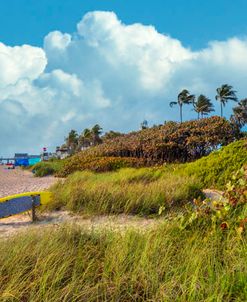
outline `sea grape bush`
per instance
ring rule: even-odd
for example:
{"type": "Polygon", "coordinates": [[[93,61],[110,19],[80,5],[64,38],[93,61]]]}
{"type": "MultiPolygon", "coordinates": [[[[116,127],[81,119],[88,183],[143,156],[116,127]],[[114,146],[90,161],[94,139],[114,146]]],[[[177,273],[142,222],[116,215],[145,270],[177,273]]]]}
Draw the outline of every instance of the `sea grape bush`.
{"type": "Polygon", "coordinates": [[[184,228],[192,227],[195,224],[198,228],[198,223],[201,223],[203,225],[209,225],[209,221],[214,228],[221,228],[222,232],[228,229],[235,229],[240,236],[246,230],[247,224],[247,178],[246,169],[242,168],[234,174],[231,180],[226,186],[225,192],[221,200],[213,201],[210,199],[201,200],[200,198],[194,200],[194,204],[192,212],[189,211],[189,217],[184,216],[181,220],[181,227],[184,228]]]}
{"type": "Polygon", "coordinates": [[[73,172],[78,171],[89,170],[95,172],[104,172],[115,171],[121,168],[134,167],[136,168],[144,166],[144,162],[140,159],[136,158],[112,157],[104,157],[84,156],[80,156],[83,154],[79,153],[71,158],[71,159],[66,161],[66,163],[56,174],[56,176],[61,177],[65,177],[73,172]]]}
{"type": "Polygon", "coordinates": [[[219,146],[226,144],[234,140],[234,131],[232,125],[226,120],[216,116],[213,117],[183,123],[169,122],[163,126],[150,128],[120,136],[94,148],[88,149],[83,153],[98,156],[131,157],[144,158],[147,163],[178,162],[185,162],[197,159],[208,154],[219,146]]]}
{"type": "Polygon", "coordinates": [[[222,145],[226,145],[234,140],[234,130],[231,124],[226,120],[217,116],[198,120],[186,122],[181,124],[176,122],[168,122],[161,126],[150,128],[120,136],[111,139],[104,143],[80,152],[68,159],[65,163],[63,168],[58,174],[58,176],[65,176],[75,171],[81,171],[86,169],[98,172],[112,171],[119,167],[134,167],[160,165],[164,163],[182,162],[186,162],[194,160],[208,154],[222,145]]]}
{"type": "Polygon", "coordinates": [[[226,191],[224,195],[228,200],[230,204],[231,205],[235,207],[236,206],[242,204],[246,204],[247,202],[247,170],[243,168],[238,171],[232,176],[232,180],[228,183],[226,187],[226,191]]]}

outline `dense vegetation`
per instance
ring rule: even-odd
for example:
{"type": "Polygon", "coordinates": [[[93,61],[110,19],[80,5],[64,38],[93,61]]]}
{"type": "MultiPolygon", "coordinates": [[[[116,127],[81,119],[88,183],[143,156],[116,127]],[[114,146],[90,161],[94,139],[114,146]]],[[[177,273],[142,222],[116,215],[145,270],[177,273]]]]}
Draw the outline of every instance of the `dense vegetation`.
{"type": "Polygon", "coordinates": [[[158,165],[165,163],[178,162],[185,162],[197,159],[205,155],[209,154],[212,150],[216,149],[221,145],[227,144],[234,140],[235,136],[235,131],[230,123],[224,119],[219,117],[210,118],[182,123],[170,122],[162,126],[150,128],[116,137],[101,144],[78,153],[66,160],[64,167],[60,170],[58,175],[64,177],[76,171],[82,171],[86,169],[92,170],[90,163],[94,163],[96,167],[101,166],[101,171],[107,171],[106,166],[110,167],[109,171],[114,170],[109,162],[111,162],[113,157],[117,157],[120,162],[120,157],[124,158],[122,161],[121,167],[149,166],[158,165]],[[133,158],[133,160],[127,160],[127,158],[133,158]],[[101,160],[100,157],[105,158],[101,160]],[[108,161],[106,157],[109,157],[108,161]]]}
{"type": "Polygon", "coordinates": [[[135,132],[121,136],[98,146],[84,151],[84,154],[88,154],[103,156],[134,157],[141,158],[145,158],[147,162],[157,163],[164,162],[173,162],[175,161],[184,162],[196,159],[209,153],[212,149],[216,148],[220,145],[228,143],[234,140],[234,131],[229,122],[217,116],[209,118],[181,123],[171,122],[159,127],[149,128],[141,131],[135,132]]]}

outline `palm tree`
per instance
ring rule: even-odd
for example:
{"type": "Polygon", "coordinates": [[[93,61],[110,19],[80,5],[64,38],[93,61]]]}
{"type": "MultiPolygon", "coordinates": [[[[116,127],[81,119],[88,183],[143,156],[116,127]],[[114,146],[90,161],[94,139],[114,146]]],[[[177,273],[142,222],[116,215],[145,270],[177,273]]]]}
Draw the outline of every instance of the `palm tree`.
{"type": "Polygon", "coordinates": [[[240,101],[237,106],[233,108],[233,117],[235,121],[236,121],[240,128],[242,128],[246,123],[247,125],[247,99],[244,99],[240,101]]]}
{"type": "Polygon", "coordinates": [[[193,104],[194,108],[194,111],[198,113],[198,120],[200,117],[200,113],[201,115],[202,119],[203,117],[203,115],[208,115],[209,113],[214,111],[213,107],[214,107],[210,100],[210,99],[203,95],[200,95],[197,99],[193,104]]]}
{"type": "Polygon", "coordinates": [[[170,102],[170,106],[173,107],[173,105],[179,105],[180,113],[180,121],[182,124],[182,108],[184,104],[189,104],[193,103],[195,96],[190,94],[188,90],[184,89],[178,94],[177,101],[175,102],[170,102]]]}
{"type": "Polygon", "coordinates": [[[149,128],[148,127],[148,122],[149,121],[145,120],[141,123],[140,128],[142,130],[149,128]]]}
{"type": "Polygon", "coordinates": [[[84,148],[88,148],[90,145],[92,141],[92,133],[90,129],[86,128],[85,128],[79,138],[79,149],[84,148]]]}
{"type": "Polygon", "coordinates": [[[223,84],[222,86],[216,89],[217,93],[217,94],[215,98],[220,102],[221,106],[221,117],[223,117],[223,108],[229,100],[236,101],[237,101],[236,92],[234,89],[233,91],[233,87],[227,84],[223,84]]]}
{"type": "Polygon", "coordinates": [[[97,124],[93,126],[91,130],[92,135],[93,139],[93,145],[95,145],[101,143],[102,141],[100,137],[100,136],[102,133],[102,128],[97,124]]]}
{"type": "Polygon", "coordinates": [[[71,154],[72,152],[72,155],[75,151],[78,144],[78,135],[76,131],[75,130],[71,130],[69,133],[67,138],[65,139],[66,145],[68,148],[71,154]]]}

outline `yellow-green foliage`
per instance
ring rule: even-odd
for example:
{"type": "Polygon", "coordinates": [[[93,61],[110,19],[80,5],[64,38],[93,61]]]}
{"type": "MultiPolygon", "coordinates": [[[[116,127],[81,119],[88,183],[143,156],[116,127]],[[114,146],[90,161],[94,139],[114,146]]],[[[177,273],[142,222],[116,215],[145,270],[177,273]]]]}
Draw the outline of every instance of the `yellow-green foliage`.
{"type": "Polygon", "coordinates": [[[173,166],[166,168],[150,168],[134,169],[128,168],[115,172],[102,173],[84,172],[77,172],[71,175],[63,182],[56,184],[53,189],[54,195],[54,202],[49,206],[52,208],[60,208],[64,206],[68,209],[77,212],[83,212],[101,214],[117,214],[121,213],[142,214],[150,215],[151,214],[158,214],[160,207],[163,206],[167,208],[179,206],[201,195],[200,188],[193,177],[187,177],[183,175],[172,174],[173,166]]]}
{"type": "Polygon", "coordinates": [[[216,188],[223,189],[225,185],[231,178],[234,172],[238,171],[244,164],[247,164],[247,139],[243,140],[240,140],[230,144],[230,145],[223,147],[219,150],[214,152],[209,155],[198,160],[194,162],[181,166],[181,170],[187,175],[192,175],[201,182],[204,187],[212,187],[216,188]]]}
{"type": "Polygon", "coordinates": [[[237,237],[235,231],[223,232],[219,229],[213,230],[207,227],[180,231],[178,220],[166,222],[156,229],[142,233],[135,231],[124,233],[95,232],[87,233],[81,229],[67,226],[57,230],[53,228],[42,231],[30,232],[0,242],[0,290],[2,302],[17,301],[30,301],[34,302],[47,301],[57,302],[66,301],[83,301],[92,302],[105,301],[109,302],[122,301],[172,301],[227,301],[247,301],[247,269],[246,236],[237,237]]]}

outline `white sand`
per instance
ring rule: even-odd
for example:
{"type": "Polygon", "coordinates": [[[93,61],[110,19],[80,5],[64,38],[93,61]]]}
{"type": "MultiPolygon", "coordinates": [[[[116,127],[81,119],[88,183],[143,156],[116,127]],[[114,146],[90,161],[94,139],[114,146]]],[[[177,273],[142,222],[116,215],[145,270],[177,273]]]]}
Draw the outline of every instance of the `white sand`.
{"type": "Polygon", "coordinates": [[[31,218],[29,213],[14,216],[0,220],[0,238],[7,238],[18,233],[30,230],[43,230],[48,227],[57,228],[61,227],[63,225],[75,225],[79,226],[88,231],[95,230],[110,230],[119,232],[123,232],[129,229],[133,229],[141,231],[145,231],[154,227],[164,221],[164,218],[154,219],[150,219],[142,218],[134,216],[120,215],[114,216],[104,216],[84,217],[76,215],[73,215],[68,212],[64,211],[58,211],[50,213],[42,214],[38,214],[39,221],[32,223],[31,218]]]}

